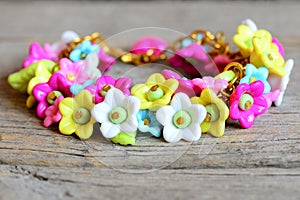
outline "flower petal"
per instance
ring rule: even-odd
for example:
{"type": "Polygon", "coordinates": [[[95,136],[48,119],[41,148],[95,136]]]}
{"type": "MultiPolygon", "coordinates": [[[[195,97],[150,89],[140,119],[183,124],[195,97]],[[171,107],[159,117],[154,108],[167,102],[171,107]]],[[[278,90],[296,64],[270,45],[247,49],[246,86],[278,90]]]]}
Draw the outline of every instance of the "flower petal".
{"type": "Polygon", "coordinates": [[[175,112],[176,112],[172,106],[163,106],[165,107],[161,107],[158,111],[157,109],[156,115],[156,119],[157,117],[158,122],[164,126],[167,126],[168,124],[172,124],[172,117],[174,116],[175,112]]]}
{"type": "Polygon", "coordinates": [[[94,106],[94,107],[91,112],[93,117],[100,123],[104,123],[108,121],[109,121],[108,115],[112,108],[107,104],[107,103],[104,102],[100,103],[94,106]]]}
{"type": "Polygon", "coordinates": [[[75,133],[79,138],[84,140],[90,138],[93,132],[93,125],[95,121],[96,120],[92,119],[87,124],[83,125],[76,124],[76,128],[75,133]]]}
{"type": "Polygon", "coordinates": [[[184,110],[190,107],[191,105],[191,103],[189,97],[184,93],[179,93],[175,94],[171,102],[171,106],[175,109],[174,110],[178,111],[180,110],[184,110]]]}
{"type": "Polygon", "coordinates": [[[177,142],[182,139],[182,133],[179,128],[178,130],[173,124],[169,124],[166,126],[164,126],[163,132],[163,136],[166,141],[171,143],[172,142],[177,142]]]}
{"type": "Polygon", "coordinates": [[[59,125],[59,129],[61,133],[66,135],[70,135],[75,132],[76,128],[75,126],[75,122],[74,122],[72,117],[63,117],[60,122],[59,125]]]}
{"type": "Polygon", "coordinates": [[[106,138],[112,138],[119,134],[120,132],[120,130],[119,125],[116,125],[108,121],[106,122],[101,124],[100,131],[101,129],[102,135],[106,138]]]}
{"type": "Polygon", "coordinates": [[[192,142],[194,141],[198,141],[200,139],[201,135],[201,129],[199,125],[200,124],[193,123],[195,124],[192,124],[188,127],[184,129],[180,130],[182,132],[182,136],[184,140],[192,142]]]}
{"type": "Polygon", "coordinates": [[[135,116],[136,115],[128,117],[126,121],[118,126],[120,126],[120,131],[129,133],[134,132],[136,131],[138,126],[138,122],[135,116]]]}
{"type": "Polygon", "coordinates": [[[59,105],[59,109],[60,113],[64,116],[72,116],[75,109],[74,107],[74,103],[75,103],[73,98],[69,97],[65,98],[61,101],[59,105]]]}

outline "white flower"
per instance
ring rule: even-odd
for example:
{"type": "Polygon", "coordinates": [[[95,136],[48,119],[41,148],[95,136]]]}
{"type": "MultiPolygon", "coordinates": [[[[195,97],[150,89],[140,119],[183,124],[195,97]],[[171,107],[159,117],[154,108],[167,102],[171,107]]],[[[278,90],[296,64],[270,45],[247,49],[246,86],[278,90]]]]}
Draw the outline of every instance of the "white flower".
{"type": "Polygon", "coordinates": [[[53,43],[51,46],[54,51],[59,52],[60,52],[67,47],[67,43],[71,42],[72,41],[77,38],[80,38],[78,34],[75,32],[71,30],[67,30],[69,31],[64,31],[61,36],[61,40],[53,43]]]}
{"type": "Polygon", "coordinates": [[[258,29],[256,25],[253,20],[249,19],[245,19],[247,20],[242,21],[242,24],[246,25],[254,32],[256,32],[258,29]]]}
{"type": "Polygon", "coordinates": [[[98,68],[99,61],[98,54],[95,52],[93,52],[88,55],[84,61],[84,73],[87,73],[88,77],[92,80],[96,82],[99,77],[101,76],[101,72],[98,68]]]}
{"type": "Polygon", "coordinates": [[[292,59],[290,59],[286,61],[285,66],[286,73],[285,76],[281,77],[275,74],[270,74],[268,80],[271,86],[271,91],[280,90],[280,94],[276,101],[274,102],[276,106],[280,106],[282,102],[285,91],[289,82],[290,78],[289,78],[294,65],[294,60],[292,59]]]}
{"type": "Polygon", "coordinates": [[[111,88],[107,93],[105,97],[104,101],[98,104],[93,108],[92,113],[93,117],[101,124],[100,130],[105,138],[112,138],[116,136],[121,132],[129,133],[130,134],[136,131],[138,126],[138,122],[136,116],[139,110],[140,106],[140,102],[138,98],[133,96],[127,96],[122,93],[123,92],[116,88],[111,88]]]}
{"type": "Polygon", "coordinates": [[[164,126],[163,135],[164,139],[168,142],[176,142],[182,139],[189,141],[196,141],[200,139],[201,135],[201,130],[200,126],[201,122],[205,119],[207,113],[205,107],[199,104],[191,104],[189,97],[183,93],[177,93],[173,98],[170,106],[165,106],[159,109],[156,113],[157,120],[164,126]]]}

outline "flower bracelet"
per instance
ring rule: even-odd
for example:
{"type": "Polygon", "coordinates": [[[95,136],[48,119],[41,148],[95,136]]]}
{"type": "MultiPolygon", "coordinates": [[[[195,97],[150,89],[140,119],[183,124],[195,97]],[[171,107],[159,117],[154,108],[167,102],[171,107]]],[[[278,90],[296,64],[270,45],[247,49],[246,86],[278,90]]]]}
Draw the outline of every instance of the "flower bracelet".
{"type": "Polygon", "coordinates": [[[152,37],[141,38],[134,43],[129,52],[109,47],[98,33],[82,37],[71,31],[64,32],[60,41],[42,46],[36,42],[32,43],[29,50],[29,56],[25,59],[21,70],[8,76],[8,81],[12,88],[29,95],[26,101],[27,108],[35,108],[37,116],[44,120],[44,126],[48,127],[54,124],[58,125],[60,132],[65,135],[70,135],[74,133],[81,139],[89,139],[94,131],[94,124],[99,122],[102,135],[110,141],[123,145],[135,145],[137,134],[149,133],[156,137],[163,137],[166,142],[176,142],[183,140],[194,142],[200,139],[202,133],[209,133],[213,136],[220,137],[225,133],[225,125],[233,121],[238,122],[242,128],[250,128],[254,123],[256,117],[266,112],[273,105],[280,106],[285,92],[294,63],[292,59],[284,61],[284,49],[281,43],[266,30],[258,28],[252,20],[248,19],[238,26],[236,35],[233,36],[233,42],[238,47],[239,51],[232,51],[226,41],[223,33],[219,32],[215,35],[207,31],[201,30],[195,30],[190,35],[177,39],[170,45],[160,38],[152,37]],[[138,65],[157,62],[166,63],[175,70],[166,69],[159,73],[155,73],[149,76],[146,82],[133,85],[132,80],[126,77],[117,78],[107,75],[102,75],[118,61],[138,65]],[[171,50],[172,54],[168,55],[171,50]]]}

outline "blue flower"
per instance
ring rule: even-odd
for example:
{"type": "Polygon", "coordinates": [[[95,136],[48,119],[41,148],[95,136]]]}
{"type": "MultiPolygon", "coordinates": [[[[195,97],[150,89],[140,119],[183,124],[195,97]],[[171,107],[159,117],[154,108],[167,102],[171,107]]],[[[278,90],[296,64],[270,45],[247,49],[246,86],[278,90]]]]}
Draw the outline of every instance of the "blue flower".
{"type": "Polygon", "coordinates": [[[253,65],[251,64],[247,64],[246,67],[246,71],[245,69],[246,74],[240,81],[240,83],[245,83],[249,84],[258,80],[262,81],[264,85],[264,94],[269,93],[271,89],[271,87],[267,80],[269,73],[268,69],[265,67],[261,67],[257,68],[253,65]]]}
{"type": "Polygon", "coordinates": [[[91,44],[91,41],[89,40],[85,40],[71,52],[69,58],[74,62],[81,60],[84,60],[90,53],[95,52],[98,54],[98,53],[100,49],[99,45],[95,44],[91,44]]]}
{"type": "Polygon", "coordinates": [[[148,110],[140,110],[137,115],[138,125],[138,130],[142,132],[148,132],[152,134],[153,136],[158,137],[161,135],[161,131],[162,127],[159,122],[158,122],[154,113],[148,110]]]}
{"type": "Polygon", "coordinates": [[[73,95],[76,96],[77,94],[78,93],[86,88],[87,86],[95,84],[96,83],[92,80],[88,80],[86,81],[82,84],[75,84],[71,85],[70,90],[73,95]]]}

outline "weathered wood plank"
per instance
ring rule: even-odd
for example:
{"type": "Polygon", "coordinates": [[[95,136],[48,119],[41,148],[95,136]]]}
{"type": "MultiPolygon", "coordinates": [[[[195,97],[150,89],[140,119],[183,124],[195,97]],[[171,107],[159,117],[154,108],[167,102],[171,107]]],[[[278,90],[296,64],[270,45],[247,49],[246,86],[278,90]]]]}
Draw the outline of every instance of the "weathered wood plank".
{"type": "MultiPolygon", "coordinates": [[[[105,2],[34,2],[20,3],[0,2],[0,67],[0,99],[0,197],[4,199],[69,199],[78,198],[127,199],[132,196],[136,199],[145,199],[151,196],[155,199],[176,199],[223,198],[240,199],[246,196],[250,199],[285,199],[289,194],[289,199],[299,198],[300,154],[300,92],[299,88],[300,68],[295,66],[283,105],[278,108],[272,108],[265,114],[259,117],[253,127],[245,130],[235,126],[227,128],[224,137],[217,139],[205,134],[199,142],[192,144],[181,142],[177,144],[169,144],[157,139],[142,135],[138,137],[137,145],[133,147],[123,147],[111,144],[99,136],[86,141],[80,141],[77,137],[60,135],[56,127],[43,128],[41,120],[37,118],[33,110],[28,110],[25,106],[26,96],[11,89],[6,82],[8,74],[18,70],[31,42],[35,40],[41,42],[57,40],[61,32],[68,28],[73,29],[83,35],[99,30],[106,38],[130,28],[149,26],[159,26],[186,33],[198,28],[203,28],[213,31],[224,30],[229,39],[235,32],[236,27],[243,18],[251,17],[262,27],[271,30],[285,45],[287,58],[294,58],[296,65],[300,60],[300,35],[296,28],[300,25],[298,12],[300,3],[248,3],[176,2],[171,4],[167,2],[136,3],[120,2],[115,3],[105,2]]],[[[119,65],[108,72],[116,77],[129,70],[137,70],[135,74],[149,73],[149,68],[142,71],[127,65],[119,65]]],[[[127,44],[128,40],[117,43],[123,47],[127,44]]]]}

